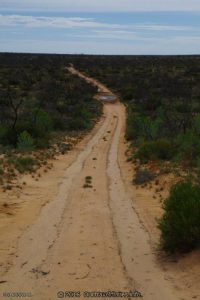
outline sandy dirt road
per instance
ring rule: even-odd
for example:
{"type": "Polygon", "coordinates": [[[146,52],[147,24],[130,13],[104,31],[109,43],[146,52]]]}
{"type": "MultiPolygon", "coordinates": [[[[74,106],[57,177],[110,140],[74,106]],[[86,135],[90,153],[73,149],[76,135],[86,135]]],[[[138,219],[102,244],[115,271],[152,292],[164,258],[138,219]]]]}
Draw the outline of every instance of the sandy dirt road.
{"type": "Polygon", "coordinates": [[[121,174],[119,163],[119,148],[124,145],[125,113],[124,106],[119,102],[112,104],[104,104],[104,115],[96,130],[91,133],[84,147],[66,169],[61,183],[58,188],[57,195],[46,205],[42,208],[38,216],[31,225],[23,232],[18,241],[17,252],[11,268],[0,279],[0,287],[1,299],[7,299],[3,296],[3,292],[30,292],[32,296],[27,299],[42,300],[51,300],[64,298],[62,293],[58,294],[59,291],[81,291],[83,298],[83,291],[120,291],[125,292],[137,290],[143,295],[142,299],[151,300],[168,300],[179,299],[172,287],[166,279],[164,274],[157,264],[150,244],[148,234],[140,221],[127,192],[121,174]],[[91,187],[84,187],[86,176],[91,176],[91,187]]]}

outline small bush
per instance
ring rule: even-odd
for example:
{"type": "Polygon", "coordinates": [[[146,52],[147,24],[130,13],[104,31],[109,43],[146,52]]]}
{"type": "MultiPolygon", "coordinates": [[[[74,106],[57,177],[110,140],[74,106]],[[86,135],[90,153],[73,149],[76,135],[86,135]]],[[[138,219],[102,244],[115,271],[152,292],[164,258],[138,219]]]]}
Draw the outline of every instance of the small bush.
{"type": "Polygon", "coordinates": [[[156,176],[155,173],[154,173],[149,170],[145,169],[143,170],[137,170],[134,178],[133,181],[134,184],[141,185],[145,183],[147,183],[155,179],[156,176]]]}
{"type": "Polygon", "coordinates": [[[194,185],[190,182],[183,182],[174,185],[171,190],[169,197],[165,200],[164,205],[164,214],[162,218],[159,222],[159,227],[161,231],[161,245],[163,249],[169,252],[184,251],[188,251],[196,247],[200,246],[200,185],[194,185]]]}
{"type": "Polygon", "coordinates": [[[72,149],[72,145],[68,143],[61,143],[59,146],[59,150],[63,155],[72,149]]]}
{"type": "Polygon", "coordinates": [[[84,183],[83,188],[92,188],[92,177],[90,176],[86,176],[85,179],[85,185],[84,183]]]}
{"type": "Polygon", "coordinates": [[[89,183],[85,183],[83,186],[83,188],[92,188],[93,186],[89,183]]]}
{"type": "Polygon", "coordinates": [[[87,130],[92,128],[92,123],[89,119],[88,121],[83,115],[82,119],[81,117],[76,117],[72,119],[69,119],[67,125],[67,129],[71,131],[74,130],[76,131],[81,130],[87,130]]]}
{"type": "Polygon", "coordinates": [[[36,133],[38,137],[42,137],[42,136],[47,134],[52,128],[52,121],[51,117],[49,113],[42,109],[39,109],[37,112],[34,127],[35,133],[36,133]]]}
{"type": "Polygon", "coordinates": [[[85,183],[90,185],[92,181],[92,177],[90,176],[86,176],[85,179],[85,183]]]}
{"type": "Polygon", "coordinates": [[[171,144],[168,140],[164,139],[160,139],[156,141],[154,141],[146,142],[142,144],[136,154],[136,158],[139,158],[142,163],[145,163],[149,161],[150,160],[154,160],[158,159],[165,160],[171,159],[173,155],[172,145],[171,144]]]}
{"type": "Polygon", "coordinates": [[[37,137],[36,141],[35,139],[36,145],[36,147],[39,149],[44,149],[49,147],[49,144],[50,136],[51,135],[48,134],[44,135],[44,136],[40,138],[41,137],[37,137]]]}
{"type": "Polygon", "coordinates": [[[188,131],[188,132],[179,136],[178,139],[179,149],[178,158],[189,163],[189,165],[195,166],[196,162],[200,152],[200,143],[199,136],[192,131],[188,131]]]}
{"type": "Polygon", "coordinates": [[[34,145],[34,140],[31,136],[27,131],[24,131],[19,135],[18,139],[18,143],[17,145],[19,150],[24,151],[30,151],[34,150],[35,146],[34,145]]]}
{"type": "Polygon", "coordinates": [[[20,157],[16,159],[15,164],[16,169],[21,173],[28,172],[29,172],[33,171],[34,167],[34,166],[38,164],[38,161],[34,158],[28,156],[26,157],[20,157]]]}

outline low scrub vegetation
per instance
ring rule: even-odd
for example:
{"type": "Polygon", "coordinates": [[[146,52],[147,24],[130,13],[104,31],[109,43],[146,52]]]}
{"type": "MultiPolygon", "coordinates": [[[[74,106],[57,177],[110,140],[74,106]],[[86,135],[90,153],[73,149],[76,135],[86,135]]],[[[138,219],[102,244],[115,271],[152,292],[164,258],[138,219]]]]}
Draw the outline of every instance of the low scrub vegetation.
{"type": "Polygon", "coordinates": [[[147,169],[140,169],[136,171],[133,181],[134,184],[139,185],[145,184],[150,182],[155,179],[156,175],[156,174],[147,169]]]}
{"type": "Polygon", "coordinates": [[[22,173],[29,172],[33,171],[34,167],[38,165],[38,161],[34,158],[29,156],[26,156],[22,157],[16,158],[15,162],[14,160],[14,165],[19,172],[22,173]]]}
{"type": "Polygon", "coordinates": [[[65,142],[63,137],[77,136],[77,138],[83,135],[86,130],[91,129],[101,114],[102,108],[101,103],[93,99],[97,89],[78,77],[70,73],[66,68],[69,63],[69,56],[55,55],[4,54],[0,54],[0,153],[3,161],[0,174],[0,183],[13,180],[15,174],[27,172],[34,172],[38,162],[41,166],[48,158],[52,159],[56,155],[60,153],[65,154],[72,148],[72,144],[65,142]],[[41,152],[44,148],[46,154],[43,158],[41,152]],[[34,153],[38,153],[38,159],[34,158],[34,153]]]}
{"type": "Polygon", "coordinates": [[[164,205],[164,214],[162,218],[159,223],[159,227],[161,231],[161,245],[163,249],[169,252],[188,251],[196,247],[200,247],[200,185],[195,185],[188,181],[175,184],[172,188],[169,197],[165,200],[164,205]]]}
{"type": "Polygon", "coordinates": [[[155,159],[163,160],[167,160],[171,159],[173,155],[172,146],[168,140],[164,139],[160,139],[160,140],[153,141],[149,141],[142,143],[137,152],[135,156],[137,158],[139,158],[142,163],[146,163],[151,160],[157,160],[155,159]]]}
{"type": "Polygon", "coordinates": [[[67,133],[73,131],[77,132],[89,129],[94,125],[95,119],[99,117],[101,112],[101,104],[92,99],[96,92],[96,88],[87,83],[82,79],[68,72],[66,68],[67,64],[67,60],[63,56],[49,55],[0,54],[0,116],[0,146],[17,148],[21,151],[30,151],[39,148],[44,148],[48,147],[52,132],[58,132],[62,131],[67,133]]]}
{"type": "Polygon", "coordinates": [[[92,177],[90,176],[86,176],[85,178],[85,182],[83,186],[83,188],[92,188],[93,187],[92,184],[92,177]]]}
{"type": "Polygon", "coordinates": [[[27,131],[23,131],[18,137],[18,139],[17,148],[21,151],[33,151],[35,147],[34,140],[31,136],[27,131]]]}

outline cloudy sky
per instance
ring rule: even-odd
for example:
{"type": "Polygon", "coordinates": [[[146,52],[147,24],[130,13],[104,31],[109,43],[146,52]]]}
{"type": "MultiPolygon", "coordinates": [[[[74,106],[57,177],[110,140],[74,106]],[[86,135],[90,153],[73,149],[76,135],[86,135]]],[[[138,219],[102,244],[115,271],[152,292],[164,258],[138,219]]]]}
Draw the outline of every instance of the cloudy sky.
{"type": "Polygon", "coordinates": [[[23,52],[64,53],[115,54],[200,54],[200,0],[45,0],[41,1],[37,0],[0,0],[0,52],[23,52]]]}

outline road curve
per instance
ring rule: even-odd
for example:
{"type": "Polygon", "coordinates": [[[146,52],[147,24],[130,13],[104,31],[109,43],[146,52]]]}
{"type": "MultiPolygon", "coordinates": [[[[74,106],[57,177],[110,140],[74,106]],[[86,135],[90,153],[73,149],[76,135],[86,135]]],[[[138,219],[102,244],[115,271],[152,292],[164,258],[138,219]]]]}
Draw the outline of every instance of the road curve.
{"type": "Polygon", "coordinates": [[[67,168],[56,197],[44,207],[33,225],[27,229],[19,239],[17,256],[11,269],[1,279],[0,292],[30,292],[31,296],[27,299],[39,300],[58,299],[62,294],[56,295],[60,291],[106,291],[110,290],[127,292],[136,290],[143,295],[142,299],[151,300],[169,300],[177,299],[172,288],[164,277],[164,274],[156,263],[149,241],[149,237],[145,229],[141,224],[126,191],[121,175],[121,171],[118,162],[118,149],[123,141],[125,126],[125,107],[119,102],[112,104],[104,104],[104,110],[103,121],[86,145],[80,152],[75,161],[67,168]],[[85,185],[87,176],[91,176],[91,182],[87,188],[85,185]]]}

